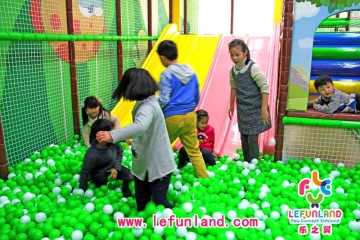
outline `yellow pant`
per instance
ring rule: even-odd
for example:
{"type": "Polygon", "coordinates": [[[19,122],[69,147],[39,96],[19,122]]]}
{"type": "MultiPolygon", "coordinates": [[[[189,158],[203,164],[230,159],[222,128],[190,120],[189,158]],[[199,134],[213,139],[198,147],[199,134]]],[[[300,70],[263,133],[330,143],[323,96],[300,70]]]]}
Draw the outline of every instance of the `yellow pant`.
{"type": "Polygon", "coordinates": [[[181,115],[176,115],[165,118],[166,123],[169,136],[171,143],[172,143],[179,137],[185,149],[194,168],[195,173],[198,177],[203,178],[208,178],[208,176],[205,163],[199,148],[199,142],[197,136],[197,130],[196,125],[197,121],[195,112],[191,112],[181,115]]]}

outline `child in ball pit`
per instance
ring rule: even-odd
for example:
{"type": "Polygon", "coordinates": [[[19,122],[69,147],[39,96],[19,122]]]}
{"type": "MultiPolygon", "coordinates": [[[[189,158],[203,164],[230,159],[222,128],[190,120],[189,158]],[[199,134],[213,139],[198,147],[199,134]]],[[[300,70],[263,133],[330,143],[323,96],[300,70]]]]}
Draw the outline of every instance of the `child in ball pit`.
{"type": "MultiPolygon", "coordinates": [[[[215,157],[218,157],[214,152],[215,132],[214,128],[208,124],[209,119],[209,115],[207,111],[201,109],[196,111],[197,119],[197,137],[199,141],[199,147],[205,162],[207,164],[211,166],[215,165],[215,157]]],[[[190,161],[188,156],[184,147],[181,147],[179,151],[179,159],[178,168],[183,167],[186,163],[190,161]]]]}
{"type": "Polygon", "coordinates": [[[110,131],[99,131],[96,135],[97,140],[101,143],[106,141],[110,143],[132,138],[133,139],[132,148],[133,155],[132,172],[134,176],[135,190],[135,195],[138,211],[142,211],[146,208],[146,204],[152,199],[156,205],[163,205],[167,208],[171,208],[174,206],[168,201],[167,192],[169,187],[171,174],[176,168],[174,160],[173,153],[169,139],[163,114],[155,94],[158,89],[158,86],[147,70],[139,68],[130,68],[124,74],[117,88],[114,92],[112,97],[119,99],[123,98],[126,100],[137,101],[132,111],[133,119],[133,124],[126,126],[126,127],[110,131]]]}
{"type": "Polygon", "coordinates": [[[129,187],[129,183],[134,180],[130,170],[126,167],[121,165],[123,154],[123,149],[119,144],[102,142],[98,142],[96,139],[96,134],[100,131],[109,131],[114,129],[114,123],[106,119],[98,119],[92,124],[90,135],[90,139],[91,145],[87,151],[84,160],[80,176],[80,188],[86,191],[88,184],[88,180],[89,176],[97,188],[108,183],[108,176],[115,180],[123,180],[122,190],[123,196],[128,197],[132,195],[129,187]]]}
{"type": "Polygon", "coordinates": [[[120,120],[115,116],[110,113],[109,111],[104,108],[102,104],[100,99],[98,99],[94,96],[90,96],[85,99],[85,100],[83,104],[82,111],[82,118],[83,124],[82,135],[84,142],[84,144],[88,147],[90,146],[91,142],[90,140],[89,142],[89,136],[92,124],[98,119],[107,119],[113,122],[114,124],[114,129],[115,129],[119,128],[120,124],[120,120]]]}

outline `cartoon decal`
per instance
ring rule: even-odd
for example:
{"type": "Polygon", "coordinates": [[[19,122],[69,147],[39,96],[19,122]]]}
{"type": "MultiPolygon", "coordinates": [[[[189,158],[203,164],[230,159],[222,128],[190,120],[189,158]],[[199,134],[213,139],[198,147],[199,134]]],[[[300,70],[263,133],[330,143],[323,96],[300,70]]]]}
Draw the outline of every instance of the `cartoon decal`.
{"type": "MultiPolygon", "coordinates": [[[[31,2],[30,12],[33,26],[36,32],[41,33],[64,34],[68,33],[66,13],[66,1],[50,0],[30,0],[31,2]]],[[[72,3],[73,12],[74,34],[101,34],[106,32],[106,25],[104,19],[104,7],[103,0],[73,0],[72,3]]],[[[95,56],[100,46],[100,41],[75,41],[75,61],[78,63],[89,61],[94,56],[95,56]]],[[[68,47],[68,43],[61,41],[62,42],[51,41],[50,44],[53,50],[59,58],[66,62],[69,62],[68,47]]]]}

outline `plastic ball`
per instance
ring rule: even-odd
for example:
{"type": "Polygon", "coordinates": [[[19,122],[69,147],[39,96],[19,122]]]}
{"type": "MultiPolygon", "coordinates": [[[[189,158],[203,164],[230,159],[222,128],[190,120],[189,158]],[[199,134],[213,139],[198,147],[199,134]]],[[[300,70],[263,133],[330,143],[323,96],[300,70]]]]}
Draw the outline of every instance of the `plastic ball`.
{"type": "Polygon", "coordinates": [[[242,200],[245,196],[245,192],[243,191],[239,191],[238,195],[242,200]]]}
{"type": "Polygon", "coordinates": [[[339,209],[339,204],[336,202],[332,202],[329,204],[330,208],[331,209],[339,209]]]}
{"type": "Polygon", "coordinates": [[[254,214],[255,217],[259,219],[263,219],[264,215],[264,213],[260,210],[256,210],[254,214]]]}
{"type": "Polygon", "coordinates": [[[272,213],[271,211],[270,217],[275,220],[277,220],[281,217],[280,216],[279,212],[275,211],[273,211],[272,213]]]}
{"type": "Polygon", "coordinates": [[[36,214],[35,217],[35,221],[39,223],[44,222],[46,219],[46,214],[42,212],[40,212],[36,214]]]}
{"type": "Polygon", "coordinates": [[[270,207],[270,203],[268,202],[263,202],[261,206],[263,209],[267,207],[270,207]]]}
{"type": "Polygon", "coordinates": [[[94,191],[91,189],[87,189],[84,194],[84,197],[88,198],[92,198],[94,195],[94,191]]]}
{"type": "Polygon", "coordinates": [[[346,165],[343,163],[338,163],[337,166],[338,168],[343,167],[346,165]]]}
{"type": "Polygon", "coordinates": [[[48,159],[47,161],[47,165],[51,166],[55,166],[55,161],[52,159],[48,159]]]}
{"type": "Polygon", "coordinates": [[[269,171],[273,174],[276,174],[277,172],[277,170],[276,169],[272,169],[269,171]]]}
{"type": "Polygon", "coordinates": [[[180,190],[182,186],[182,182],[178,181],[177,180],[174,184],[174,188],[178,190],[180,190]]]}
{"type": "Polygon", "coordinates": [[[226,231],[225,234],[227,240],[232,240],[236,239],[235,234],[234,232],[230,231],[226,231]]]}
{"type": "Polygon", "coordinates": [[[84,208],[85,208],[85,210],[91,213],[94,211],[95,207],[95,205],[94,204],[89,202],[89,203],[86,204],[84,208]]]}
{"type": "Polygon", "coordinates": [[[71,237],[72,240],[79,240],[83,239],[83,235],[84,236],[82,231],[78,230],[76,230],[72,232],[71,237]]]}
{"type": "Polygon", "coordinates": [[[162,213],[163,217],[165,218],[169,218],[173,213],[172,209],[168,208],[165,208],[162,213]]]}
{"type": "Polygon", "coordinates": [[[113,216],[113,217],[115,221],[120,218],[124,218],[125,217],[123,213],[121,212],[115,212],[113,216]]]}
{"type": "Polygon", "coordinates": [[[187,232],[187,231],[186,227],[177,227],[176,231],[176,235],[179,237],[185,237],[187,232]]]}
{"type": "Polygon", "coordinates": [[[162,236],[164,233],[164,227],[159,226],[155,226],[154,229],[154,233],[156,233],[162,236]]]}
{"type": "Polygon", "coordinates": [[[255,170],[256,166],[255,164],[251,163],[250,163],[248,167],[248,169],[252,171],[253,170],[255,170]]]}
{"type": "Polygon", "coordinates": [[[358,210],[356,209],[351,212],[354,214],[356,219],[360,219],[360,210],[358,210]]]}
{"type": "Polygon", "coordinates": [[[184,193],[189,191],[189,187],[187,185],[183,185],[181,188],[181,192],[184,193]]]}
{"type": "Polygon", "coordinates": [[[190,213],[193,209],[193,205],[189,202],[185,202],[187,203],[184,203],[182,209],[183,207],[183,209],[186,213],[190,213]]]}
{"type": "Polygon", "coordinates": [[[27,223],[31,221],[31,220],[30,216],[26,215],[24,215],[20,218],[20,222],[23,223],[27,223]]]}
{"type": "Polygon", "coordinates": [[[32,173],[26,173],[25,176],[25,180],[28,180],[26,181],[33,179],[33,177],[32,173]]]}
{"type": "Polygon", "coordinates": [[[344,189],[339,187],[340,188],[336,188],[336,193],[339,194],[344,194],[345,193],[344,189]]]}
{"type": "Polygon", "coordinates": [[[258,221],[258,223],[257,230],[261,231],[265,230],[266,226],[264,222],[262,221],[258,221]]]}
{"type": "Polygon", "coordinates": [[[132,232],[136,238],[140,238],[138,237],[142,236],[143,232],[143,228],[134,228],[133,227],[132,232]]]}
{"type": "Polygon", "coordinates": [[[193,232],[187,232],[185,236],[185,240],[196,240],[197,238],[196,234],[193,232]]]}
{"type": "Polygon", "coordinates": [[[103,211],[105,214],[111,214],[113,212],[113,208],[112,205],[108,204],[106,204],[105,206],[104,204],[103,211]]]}
{"type": "Polygon", "coordinates": [[[319,165],[321,163],[321,159],[319,158],[315,158],[313,162],[314,162],[315,165],[319,165]]]}
{"type": "Polygon", "coordinates": [[[237,215],[236,211],[232,210],[229,210],[227,213],[227,218],[230,220],[232,220],[237,217],[237,215]]]}
{"type": "Polygon", "coordinates": [[[255,185],[256,181],[254,178],[250,178],[248,181],[248,184],[251,186],[255,185]]]}
{"type": "Polygon", "coordinates": [[[275,138],[271,137],[269,140],[269,145],[271,146],[275,146],[276,145],[276,141],[275,138]]]}
{"type": "Polygon", "coordinates": [[[233,159],[238,160],[240,159],[240,155],[237,153],[236,152],[233,156],[233,159]]]}
{"type": "Polygon", "coordinates": [[[26,202],[30,201],[36,196],[34,194],[30,192],[26,192],[23,197],[23,201],[26,202]]]}

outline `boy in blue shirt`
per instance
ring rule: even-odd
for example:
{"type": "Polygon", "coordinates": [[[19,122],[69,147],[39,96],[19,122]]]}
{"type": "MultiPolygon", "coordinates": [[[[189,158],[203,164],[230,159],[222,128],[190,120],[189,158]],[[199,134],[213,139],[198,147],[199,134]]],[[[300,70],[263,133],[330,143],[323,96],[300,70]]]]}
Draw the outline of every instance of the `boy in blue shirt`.
{"type": "Polygon", "coordinates": [[[194,111],[199,102],[199,86],[197,76],[189,64],[181,64],[177,62],[178,53],[176,44],[170,40],[164,40],[159,45],[157,51],[158,54],[162,63],[166,68],[161,74],[159,86],[160,86],[159,100],[165,119],[170,141],[172,143],[179,137],[189,157],[190,161],[193,165],[196,175],[201,178],[207,178],[208,176],[205,163],[199,148],[199,142],[197,136],[197,129],[196,125],[197,121],[196,113],[194,111]]]}

